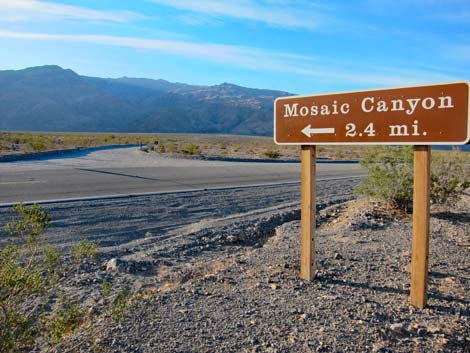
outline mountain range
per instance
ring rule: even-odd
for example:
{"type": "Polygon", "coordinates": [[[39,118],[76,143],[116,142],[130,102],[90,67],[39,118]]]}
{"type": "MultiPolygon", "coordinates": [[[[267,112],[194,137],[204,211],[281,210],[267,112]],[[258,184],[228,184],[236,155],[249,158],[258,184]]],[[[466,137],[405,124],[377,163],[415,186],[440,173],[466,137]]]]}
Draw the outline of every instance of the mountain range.
{"type": "Polygon", "coordinates": [[[273,135],[273,103],[275,98],[291,94],[280,91],[247,88],[227,83],[211,86],[199,86],[180,83],[173,83],[160,79],[131,78],[125,77],[115,79],[82,76],[69,69],[64,69],[54,64],[17,70],[8,70],[0,71],[0,130],[19,131],[129,132],[194,133],[240,134],[249,135],[273,135]]]}

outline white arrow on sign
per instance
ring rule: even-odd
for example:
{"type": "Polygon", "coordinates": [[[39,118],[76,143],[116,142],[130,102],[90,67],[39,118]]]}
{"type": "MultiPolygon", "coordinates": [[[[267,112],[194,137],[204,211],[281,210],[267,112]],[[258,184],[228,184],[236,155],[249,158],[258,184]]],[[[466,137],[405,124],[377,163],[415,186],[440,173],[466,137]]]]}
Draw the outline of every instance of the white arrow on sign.
{"type": "Polygon", "coordinates": [[[310,138],[312,134],[328,134],[333,133],[335,132],[335,128],[311,128],[311,126],[310,124],[300,131],[310,138]]]}

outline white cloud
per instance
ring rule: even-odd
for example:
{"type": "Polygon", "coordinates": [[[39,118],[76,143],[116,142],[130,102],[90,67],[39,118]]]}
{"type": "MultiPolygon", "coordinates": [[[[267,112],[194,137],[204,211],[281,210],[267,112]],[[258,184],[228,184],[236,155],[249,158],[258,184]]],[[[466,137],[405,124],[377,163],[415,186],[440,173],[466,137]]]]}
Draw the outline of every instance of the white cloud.
{"type": "Polygon", "coordinates": [[[207,15],[215,17],[226,17],[261,22],[271,25],[281,27],[308,29],[315,29],[327,21],[325,17],[314,10],[321,6],[311,3],[287,1],[265,1],[261,3],[250,0],[235,0],[231,1],[209,0],[181,0],[177,1],[169,0],[149,0],[149,1],[174,8],[180,10],[207,15]]]}
{"type": "Polygon", "coordinates": [[[196,58],[211,62],[258,71],[263,71],[293,75],[293,79],[299,76],[306,76],[321,80],[325,80],[337,82],[346,82],[363,85],[382,86],[399,86],[436,81],[443,82],[456,79],[434,70],[416,70],[362,66],[336,67],[334,62],[328,58],[317,58],[286,53],[272,52],[249,47],[207,43],[199,43],[171,40],[159,40],[142,38],[101,35],[75,35],[17,32],[0,30],[0,38],[31,40],[76,42],[100,45],[122,47],[146,50],[192,58],[196,58]]]}
{"type": "Polygon", "coordinates": [[[127,22],[136,19],[146,17],[143,15],[128,11],[111,11],[95,10],[84,7],[78,6],[67,5],[59,3],[33,0],[0,0],[0,20],[9,21],[24,21],[41,19],[42,20],[73,19],[80,19],[117,22],[127,22]]]}

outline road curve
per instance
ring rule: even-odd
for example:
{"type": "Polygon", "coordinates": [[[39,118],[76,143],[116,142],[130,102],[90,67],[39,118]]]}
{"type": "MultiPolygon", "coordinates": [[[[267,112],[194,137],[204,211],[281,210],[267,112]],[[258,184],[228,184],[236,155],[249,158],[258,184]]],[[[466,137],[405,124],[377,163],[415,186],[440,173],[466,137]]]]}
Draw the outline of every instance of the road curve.
{"type": "MultiPolygon", "coordinates": [[[[216,188],[216,189],[242,186],[298,182],[300,177],[300,165],[296,163],[234,162],[164,158],[154,153],[139,152],[136,147],[127,147],[108,150],[81,151],[42,160],[0,163],[0,204],[4,205],[19,202],[83,199],[184,191],[216,188]]],[[[362,175],[363,172],[358,164],[330,163],[318,163],[317,167],[318,179],[331,179],[362,175]]]]}

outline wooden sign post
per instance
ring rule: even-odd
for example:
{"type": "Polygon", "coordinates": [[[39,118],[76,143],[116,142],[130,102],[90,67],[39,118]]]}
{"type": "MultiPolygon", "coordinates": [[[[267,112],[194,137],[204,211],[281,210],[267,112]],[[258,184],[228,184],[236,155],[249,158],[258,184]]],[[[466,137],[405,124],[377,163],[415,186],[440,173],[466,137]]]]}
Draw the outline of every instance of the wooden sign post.
{"type": "Polygon", "coordinates": [[[316,223],[316,203],[315,199],[316,195],[316,146],[301,146],[301,232],[300,277],[305,280],[312,281],[315,275],[316,259],[315,233],[316,223]]]}
{"type": "Polygon", "coordinates": [[[274,102],[274,141],[280,145],[301,145],[301,242],[300,277],[310,281],[314,278],[316,261],[315,234],[315,175],[316,145],[415,145],[414,162],[413,230],[412,251],[412,266],[410,304],[422,309],[427,303],[427,285],[429,245],[430,169],[430,145],[461,145],[470,142],[470,112],[469,108],[470,92],[469,83],[463,82],[423,86],[419,86],[304,96],[280,97],[274,102]]]}
{"type": "Polygon", "coordinates": [[[430,164],[431,146],[415,146],[414,155],[414,181],[413,204],[413,227],[412,250],[411,284],[410,303],[421,309],[425,307],[427,303],[427,286],[428,268],[429,246],[430,199],[430,164]]]}

